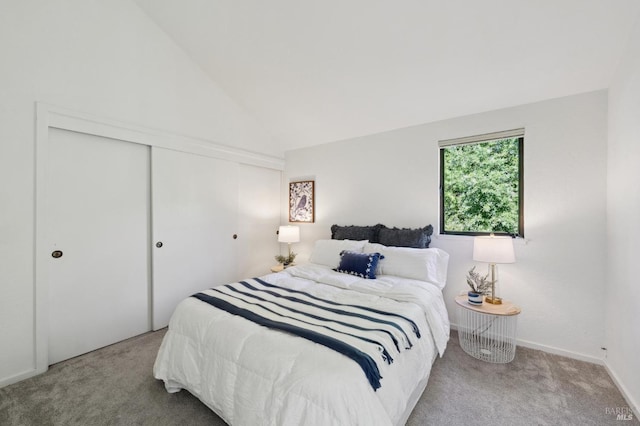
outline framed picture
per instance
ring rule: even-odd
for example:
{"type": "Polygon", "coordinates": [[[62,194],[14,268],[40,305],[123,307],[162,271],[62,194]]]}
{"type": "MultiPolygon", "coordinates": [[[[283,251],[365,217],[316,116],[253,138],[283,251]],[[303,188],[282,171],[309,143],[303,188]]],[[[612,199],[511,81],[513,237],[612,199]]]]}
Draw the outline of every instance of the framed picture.
{"type": "Polygon", "coordinates": [[[289,182],[289,222],[302,222],[313,223],[315,218],[314,181],[289,182]]]}

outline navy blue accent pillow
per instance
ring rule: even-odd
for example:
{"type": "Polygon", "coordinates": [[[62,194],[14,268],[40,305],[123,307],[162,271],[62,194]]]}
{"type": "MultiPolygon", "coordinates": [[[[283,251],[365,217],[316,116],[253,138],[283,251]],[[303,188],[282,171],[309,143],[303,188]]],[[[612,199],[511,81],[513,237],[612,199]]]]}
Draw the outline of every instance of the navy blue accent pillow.
{"type": "Polygon", "coordinates": [[[361,277],[367,279],[376,279],[375,273],[379,260],[385,257],[379,253],[359,253],[347,250],[343,250],[340,254],[341,259],[338,267],[334,269],[335,271],[349,274],[361,277]]]}

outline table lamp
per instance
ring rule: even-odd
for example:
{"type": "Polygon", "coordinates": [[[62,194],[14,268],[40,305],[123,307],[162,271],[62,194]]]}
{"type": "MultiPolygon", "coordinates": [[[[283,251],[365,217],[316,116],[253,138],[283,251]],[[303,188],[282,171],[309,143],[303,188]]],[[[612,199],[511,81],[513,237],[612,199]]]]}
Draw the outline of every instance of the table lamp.
{"type": "Polygon", "coordinates": [[[296,243],[300,241],[300,234],[298,226],[292,226],[289,225],[285,226],[280,226],[278,233],[278,242],[283,243],[288,243],[288,253],[291,257],[291,243],[296,243]]]}
{"type": "Polygon", "coordinates": [[[476,261],[489,263],[491,272],[491,296],[485,298],[485,302],[493,304],[501,304],[503,300],[495,295],[496,271],[497,264],[515,263],[515,256],[513,242],[513,238],[508,236],[496,236],[492,234],[488,236],[476,236],[474,239],[473,260],[476,261]]]}

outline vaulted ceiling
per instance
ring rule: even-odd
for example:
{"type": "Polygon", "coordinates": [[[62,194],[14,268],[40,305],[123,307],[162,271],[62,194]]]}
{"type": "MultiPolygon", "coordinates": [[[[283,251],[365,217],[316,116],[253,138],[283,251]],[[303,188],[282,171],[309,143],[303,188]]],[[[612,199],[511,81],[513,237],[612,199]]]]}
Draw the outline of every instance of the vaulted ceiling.
{"type": "Polygon", "coordinates": [[[640,12],[640,0],[325,0],[135,0],[145,13],[153,20],[218,84],[279,140],[284,150],[350,138],[459,116],[584,92],[607,88],[640,12]]]}

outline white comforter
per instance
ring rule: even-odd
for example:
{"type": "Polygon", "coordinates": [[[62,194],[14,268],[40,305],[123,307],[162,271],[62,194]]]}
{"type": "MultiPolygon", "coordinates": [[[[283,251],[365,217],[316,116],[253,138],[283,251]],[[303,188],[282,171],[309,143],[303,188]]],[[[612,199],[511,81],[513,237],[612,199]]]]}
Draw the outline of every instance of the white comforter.
{"type": "Polygon", "coordinates": [[[366,280],[335,272],[324,266],[308,264],[287,269],[283,272],[262,277],[268,283],[305,291],[323,298],[347,304],[364,304],[383,310],[402,304],[404,314],[416,322],[422,334],[411,349],[400,354],[391,365],[379,363],[382,387],[375,392],[358,364],[345,356],[325,347],[289,334],[268,329],[245,319],[215,308],[194,298],[187,298],[175,309],[154,366],[155,377],[164,381],[169,393],[187,389],[231,425],[391,425],[404,423],[426,384],[433,359],[444,351],[449,334],[448,317],[440,289],[429,283],[390,276],[381,275],[375,280],[366,280]]]}

